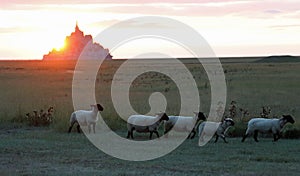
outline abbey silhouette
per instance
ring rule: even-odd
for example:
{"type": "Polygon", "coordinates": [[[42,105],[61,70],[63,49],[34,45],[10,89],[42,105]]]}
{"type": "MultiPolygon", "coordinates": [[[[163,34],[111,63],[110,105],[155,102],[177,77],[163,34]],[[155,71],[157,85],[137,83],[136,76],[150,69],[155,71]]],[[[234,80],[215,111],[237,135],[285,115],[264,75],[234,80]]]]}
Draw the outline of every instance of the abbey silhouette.
{"type": "Polygon", "coordinates": [[[86,59],[112,59],[112,57],[109,52],[109,50],[104,48],[103,46],[98,43],[93,42],[93,39],[91,35],[84,35],[84,33],[79,29],[78,24],[76,21],[75,31],[65,38],[65,46],[60,50],[53,49],[47,54],[43,56],[43,60],[76,60],[80,57],[86,59]]]}

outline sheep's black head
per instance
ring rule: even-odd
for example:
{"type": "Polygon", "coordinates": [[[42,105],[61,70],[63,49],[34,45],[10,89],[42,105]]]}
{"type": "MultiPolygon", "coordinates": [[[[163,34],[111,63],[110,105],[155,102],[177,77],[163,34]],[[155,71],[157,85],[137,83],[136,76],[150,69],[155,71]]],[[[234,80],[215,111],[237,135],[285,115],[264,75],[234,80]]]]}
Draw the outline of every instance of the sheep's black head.
{"type": "Polygon", "coordinates": [[[234,126],[235,123],[234,123],[233,119],[229,118],[225,118],[224,121],[227,125],[228,123],[228,126],[234,126]]]}
{"type": "Polygon", "coordinates": [[[295,121],[294,118],[290,115],[282,115],[283,117],[283,119],[286,123],[289,122],[292,124],[296,122],[295,121]]]}
{"type": "Polygon", "coordinates": [[[195,112],[194,113],[198,115],[197,121],[204,120],[202,121],[206,121],[206,117],[203,112],[197,112],[199,113],[195,112]]]}
{"type": "Polygon", "coordinates": [[[160,120],[164,120],[168,121],[169,119],[169,118],[166,113],[161,113],[160,116],[160,120]]]}
{"type": "Polygon", "coordinates": [[[97,107],[99,111],[103,111],[105,109],[99,104],[97,104],[97,107]]]}

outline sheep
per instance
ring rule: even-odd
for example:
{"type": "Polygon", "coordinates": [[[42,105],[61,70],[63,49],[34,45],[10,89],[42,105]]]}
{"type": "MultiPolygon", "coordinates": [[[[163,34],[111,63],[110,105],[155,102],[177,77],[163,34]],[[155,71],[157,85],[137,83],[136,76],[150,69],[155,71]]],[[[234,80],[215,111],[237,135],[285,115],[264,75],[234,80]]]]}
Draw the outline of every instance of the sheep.
{"type": "MultiPolygon", "coordinates": [[[[235,123],[234,122],[231,118],[225,118],[223,121],[218,123],[216,129],[217,129],[214,133],[215,137],[216,135],[215,143],[217,142],[219,137],[220,137],[225,141],[223,142],[228,143],[225,138],[225,135],[230,126],[234,126],[235,123]]],[[[200,141],[203,141],[203,136],[204,138],[205,133],[211,133],[211,131],[205,131],[211,129],[209,128],[205,130],[204,129],[205,125],[208,125],[208,123],[214,123],[212,122],[204,122],[199,125],[199,133],[200,141]]]]}
{"type": "Polygon", "coordinates": [[[279,119],[274,119],[276,118],[271,119],[259,118],[255,118],[251,119],[248,123],[248,126],[245,134],[242,139],[242,142],[244,142],[247,136],[254,134],[253,136],[255,141],[258,142],[257,135],[258,137],[258,132],[263,133],[267,133],[272,132],[273,134],[274,142],[278,140],[281,136],[280,133],[284,126],[286,125],[289,121],[292,125],[295,121],[291,115],[281,115],[283,116],[279,119]]]}
{"type": "Polygon", "coordinates": [[[74,124],[77,123],[77,130],[79,134],[80,132],[80,125],[87,126],[88,126],[89,133],[91,133],[91,126],[93,127],[93,131],[95,134],[95,127],[96,123],[98,120],[98,115],[97,117],[98,111],[103,111],[104,108],[99,104],[95,104],[97,105],[90,105],[92,109],[92,110],[89,111],[85,110],[79,110],[72,113],[70,119],[70,124],[71,124],[69,128],[68,133],[70,133],[74,124]]]}
{"type": "Polygon", "coordinates": [[[128,129],[127,139],[131,138],[134,139],[133,137],[133,133],[134,129],[136,132],[142,133],[146,133],[150,132],[150,137],[149,135],[150,140],[152,139],[152,135],[154,132],[157,136],[158,139],[159,137],[159,135],[157,130],[160,123],[164,120],[168,121],[169,119],[169,118],[166,113],[160,113],[155,116],[137,115],[132,115],[128,118],[127,123],[127,131],[128,129]]]}
{"type": "Polygon", "coordinates": [[[196,134],[196,129],[197,125],[200,121],[201,120],[205,121],[206,119],[205,115],[201,112],[194,112],[195,116],[194,117],[182,116],[169,116],[169,120],[165,122],[164,126],[165,130],[164,135],[165,133],[167,138],[167,134],[173,127],[174,131],[183,132],[190,132],[189,136],[187,137],[193,139],[196,134]],[[176,123],[176,127],[175,125],[176,123]]]}

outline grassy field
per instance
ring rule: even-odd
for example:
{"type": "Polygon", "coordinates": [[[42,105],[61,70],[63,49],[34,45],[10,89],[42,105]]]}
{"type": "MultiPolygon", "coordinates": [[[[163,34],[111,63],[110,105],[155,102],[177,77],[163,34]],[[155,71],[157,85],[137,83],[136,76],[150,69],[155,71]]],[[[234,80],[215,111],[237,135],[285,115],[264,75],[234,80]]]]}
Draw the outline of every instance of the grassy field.
{"type": "Polygon", "coordinates": [[[1,128],[0,159],[0,175],[179,175],[256,175],[298,175],[300,158],[299,140],[288,140],[284,139],[274,144],[270,139],[261,139],[260,143],[255,143],[252,138],[244,143],[240,143],[240,138],[232,138],[228,139],[229,143],[225,144],[222,140],[217,143],[209,143],[203,147],[197,147],[198,139],[187,140],[178,148],[166,156],[154,160],[143,162],[133,162],[120,160],[106,155],[91,144],[84,135],[62,133],[44,128],[35,128],[6,126],[1,128]]]}
{"type": "MultiPolygon", "coordinates": [[[[299,171],[300,152],[299,148],[300,140],[283,139],[276,143],[271,142],[270,138],[260,138],[261,142],[257,144],[250,138],[244,143],[240,143],[240,138],[228,138],[229,144],[225,144],[221,141],[217,144],[210,143],[204,147],[197,147],[197,139],[188,140],[173,152],[156,160],[144,162],[132,162],[122,161],[108,156],[93,146],[84,136],[74,133],[66,134],[70,114],[73,110],[72,101],[72,79],[75,62],[67,61],[44,62],[38,61],[21,61],[17,62],[3,61],[0,64],[0,114],[1,156],[0,175],[19,174],[29,175],[36,174],[56,175],[60,173],[64,175],[80,175],[84,173],[90,175],[139,175],[143,174],[150,175],[253,175],[297,175],[299,171]],[[46,109],[50,106],[55,106],[54,123],[47,127],[29,127],[24,120],[25,114],[34,110],[46,109]]],[[[259,116],[262,106],[270,106],[272,110],[271,116],[279,116],[283,114],[292,114],[296,119],[296,124],[288,126],[284,129],[295,130],[294,137],[299,137],[300,124],[299,120],[300,112],[299,104],[300,86],[300,63],[251,63],[251,59],[243,60],[222,60],[227,84],[227,102],[236,101],[238,108],[246,108],[251,113],[242,122],[238,122],[241,114],[237,114],[236,120],[239,124],[229,132],[233,136],[239,136],[243,133],[248,119],[254,116],[259,116]]],[[[150,72],[141,75],[134,81],[130,89],[130,96],[131,104],[137,112],[146,113],[150,110],[148,103],[148,97],[153,92],[158,91],[164,94],[168,102],[167,114],[177,114],[180,107],[180,100],[175,83],[163,74],[150,72]]],[[[96,98],[105,108],[102,115],[110,127],[122,136],[126,134],[126,123],[120,119],[115,111],[110,98],[110,86],[115,72],[124,61],[105,61],[101,67],[96,82],[96,98]]],[[[201,100],[201,110],[208,114],[210,102],[210,85],[204,70],[195,60],[190,59],[183,61],[191,72],[197,84],[201,100]]]]}

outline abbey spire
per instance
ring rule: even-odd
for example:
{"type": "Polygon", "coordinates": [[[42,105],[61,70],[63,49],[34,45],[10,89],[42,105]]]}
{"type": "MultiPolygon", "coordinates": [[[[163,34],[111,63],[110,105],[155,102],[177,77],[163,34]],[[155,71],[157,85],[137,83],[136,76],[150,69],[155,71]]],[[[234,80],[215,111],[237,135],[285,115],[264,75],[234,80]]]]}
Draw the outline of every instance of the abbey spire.
{"type": "Polygon", "coordinates": [[[79,32],[80,30],[78,26],[78,21],[76,21],[75,32],[79,32]]]}

